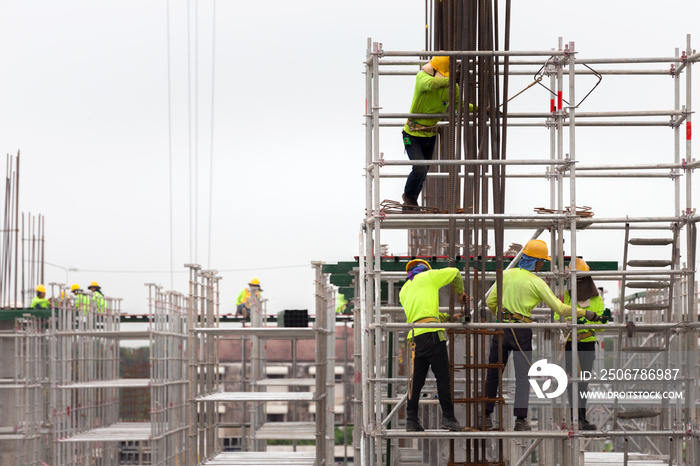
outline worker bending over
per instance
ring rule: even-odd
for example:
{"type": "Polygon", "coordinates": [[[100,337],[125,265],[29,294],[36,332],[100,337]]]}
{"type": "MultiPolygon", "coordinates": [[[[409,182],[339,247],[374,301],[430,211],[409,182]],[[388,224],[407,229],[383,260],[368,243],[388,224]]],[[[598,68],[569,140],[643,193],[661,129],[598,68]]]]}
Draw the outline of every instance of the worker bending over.
{"type": "MultiPolygon", "coordinates": [[[[503,271],[503,281],[502,306],[504,322],[531,323],[531,310],[539,303],[543,301],[551,310],[564,317],[571,315],[571,306],[559,300],[544,281],[533,273],[539,271],[546,260],[550,260],[546,243],[541,240],[534,239],[529,241],[523,249],[523,254],[517,266],[503,271]]],[[[516,379],[516,388],[514,408],[513,412],[516,417],[514,431],[529,431],[531,428],[527,419],[530,387],[528,373],[532,357],[532,330],[528,328],[513,328],[505,330],[501,347],[497,334],[492,337],[488,364],[497,364],[500,356],[503,365],[507,364],[510,352],[514,352],[514,359],[516,379]]],[[[498,368],[489,368],[485,384],[486,398],[496,398],[500,381],[498,368]]],[[[499,292],[495,284],[486,301],[487,307],[497,315],[497,299],[499,292]]],[[[494,409],[494,403],[490,402],[486,404],[484,425],[487,430],[493,429],[493,425],[490,417],[494,409]]],[[[595,313],[578,308],[577,315],[594,321],[595,313]]]]}
{"type": "MultiPolygon", "coordinates": [[[[442,410],[442,414],[440,428],[458,432],[463,429],[455,418],[451,392],[448,355],[444,328],[414,328],[410,330],[407,338],[411,346],[412,376],[409,380],[407,410],[407,431],[415,432],[424,430],[418,417],[418,405],[421,392],[429,369],[433,371],[436,378],[439,400],[442,410]]],[[[420,259],[410,260],[406,267],[408,277],[399,294],[400,301],[409,323],[428,323],[447,322],[449,314],[439,312],[439,289],[451,283],[461,302],[466,304],[467,297],[459,270],[451,267],[432,271],[428,263],[420,259]]]]}
{"type": "Polygon", "coordinates": [[[243,289],[239,294],[236,301],[237,309],[237,315],[242,316],[244,319],[248,317],[253,305],[254,300],[260,302],[262,290],[260,286],[260,281],[257,277],[253,277],[248,284],[248,287],[243,289]]]}

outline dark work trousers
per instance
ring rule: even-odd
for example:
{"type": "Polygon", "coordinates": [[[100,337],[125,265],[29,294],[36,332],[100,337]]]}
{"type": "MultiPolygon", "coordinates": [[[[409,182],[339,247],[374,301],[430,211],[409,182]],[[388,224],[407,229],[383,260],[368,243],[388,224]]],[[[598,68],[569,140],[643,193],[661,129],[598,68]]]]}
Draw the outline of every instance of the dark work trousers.
{"type": "MultiPolygon", "coordinates": [[[[494,335],[491,344],[489,358],[489,364],[497,364],[499,357],[499,349],[504,367],[508,361],[510,352],[512,351],[515,366],[516,384],[515,402],[513,412],[516,417],[527,417],[528,411],[530,386],[528,376],[532,354],[532,330],[525,328],[516,328],[512,329],[504,329],[503,345],[499,348],[498,336],[494,335]],[[518,342],[523,353],[518,348],[518,342]]],[[[496,398],[500,381],[498,369],[487,369],[485,392],[488,398],[496,398]]],[[[488,415],[494,411],[494,403],[487,403],[485,410],[488,415]]]]}
{"type": "MultiPolygon", "coordinates": [[[[579,342],[577,346],[578,354],[578,364],[580,368],[575,375],[580,376],[581,371],[592,371],[593,364],[595,359],[595,341],[589,342],[579,342]]],[[[573,377],[572,368],[572,341],[567,341],[565,348],[565,360],[566,370],[569,377],[573,377]]],[[[588,387],[588,382],[578,381],[578,404],[579,410],[585,410],[587,399],[580,394],[586,392],[588,387]]],[[[572,396],[573,387],[571,384],[571,388],[567,391],[567,395],[570,409],[573,409],[572,396]]]]}
{"type": "MultiPolygon", "coordinates": [[[[412,136],[404,131],[402,134],[405,149],[410,160],[415,160],[419,161],[428,160],[432,160],[436,141],[436,137],[420,137],[412,136]]],[[[404,190],[404,194],[409,198],[417,200],[422,190],[423,184],[429,170],[427,165],[421,166],[413,166],[412,170],[407,179],[404,190]]]]}
{"type": "Polygon", "coordinates": [[[429,368],[433,371],[436,378],[439,399],[443,416],[454,419],[454,410],[451,395],[449,368],[449,359],[445,341],[439,341],[438,332],[429,332],[415,336],[412,340],[415,344],[415,357],[413,371],[413,384],[410,398],[407,403],[407,420],[418,420],[418,406],[421,390],[424,385],[429,368]]]}

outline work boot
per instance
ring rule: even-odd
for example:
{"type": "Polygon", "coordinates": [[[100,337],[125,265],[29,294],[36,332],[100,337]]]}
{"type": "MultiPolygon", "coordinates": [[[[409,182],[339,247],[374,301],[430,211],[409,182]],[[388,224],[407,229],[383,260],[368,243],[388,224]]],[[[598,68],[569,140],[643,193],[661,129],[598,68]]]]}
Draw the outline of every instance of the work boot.
{"type": "Polygon", "coordinates": [[[491,418],[490,413],[483,418],[480,416],[477,417],[477,423],[476,428],[480,430],[483,426],[484,430],[487,431],[493,430],[493,424],[491,418]]]}
{"type": "Polygon", "coordinates": [[[515,422],[514,429],[514,431],[531,431],[532,429],[527,419],[528,418],[517,418],[515,422]]]}
{"type": "Polygon", "coordinates": [[[440,428],[445,429],[451,431],[463,431],[464,427],[460,425],[455,417],[450,417],[443,415],[441,419],[440,428]]]}
{"type": "Polygon", "coordinates": [[[580,419],[579,424],[579,428],[580,430],[589,431],[593,431],[597,430],[597,426],[596,425],[591,423],[584,418],[585,419],[580,419]]]}
{"type": "Polygon", "coordinates": [[[406,196],[406,194],[402,194],[402,198],[404,205],[402,208],[403,211],[408,211],[417,210],[413,207],[418,207],[419,203],[418,205],[417,199],[409,198],[411,197],[406,196]]]}
{"type": "Polygon", "coordinates": [[[409,432],[423,432],[424,430],[419,419],[411,420],[413,419],[407,419],[406,424],[406,431],[409,432]]]}

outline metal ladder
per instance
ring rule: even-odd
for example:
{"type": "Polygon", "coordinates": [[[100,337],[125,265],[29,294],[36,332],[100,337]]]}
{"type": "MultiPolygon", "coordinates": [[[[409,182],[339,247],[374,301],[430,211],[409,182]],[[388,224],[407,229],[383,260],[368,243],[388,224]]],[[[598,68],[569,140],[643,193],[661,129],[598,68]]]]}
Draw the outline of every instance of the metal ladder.
{"type": "MultiPolygon", "coordinates": [[[[634,315],[639,312],[662,312],[661,321],[670,322],[672,318],[672,307],[675,276],[665,270],[674,271],[677,267],[678,261],[677,248],[679,227],[677,223],[671,226],[672,237],[654,238],[630,238],[630,225],[626,223],[623,263],[623,271],[645,269],[652,274],[642,279],[627,281],[627,275],[623,273],[621,281],[619,314],[620,322],[627,322],[630,327],[627,340],[631,339],[636,332],[634,315]],[[672,247],[670,260],[658,259],[629,259],[630,247],[656,248],[670,246],[672,247]],[[626,292],[628,288],[645,290],[643,295],[646,302],[627,302],[626,292]],[[666,299],[648,302],[650,292],[656,292],[666,290],[666,299]],[[624,311],[634,311],[628,314],[633,317],[628,321],[624,311]]],[[[639,345],[625,345],[624,330],[619,330],[615,368],[622,368],[622,353],[636,353],[625,361],[625,369],[635,358],[636,354],[648,353],[657,353],[648,364],[653,364],[659,357],[663,358],[664,365],[668,365],[668,350],[672,338],[670,330],[666,330],[660,335],[651,330],[639,345]]],[[[615,398],[613,412],[613,427],[618,429],[618,419],[632,420],[659,417],[663,413],[654,409],[627,411],[620,411],[619,401],[615,398]]]]}

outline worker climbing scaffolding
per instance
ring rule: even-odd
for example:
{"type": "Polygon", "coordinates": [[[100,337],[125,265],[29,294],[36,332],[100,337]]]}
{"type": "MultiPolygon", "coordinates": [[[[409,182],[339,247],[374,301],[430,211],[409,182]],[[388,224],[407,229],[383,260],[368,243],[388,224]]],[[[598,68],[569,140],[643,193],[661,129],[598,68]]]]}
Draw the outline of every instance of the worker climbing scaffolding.
{"type": "MultiPolygon", "coordinates": [[[[417,114],[444,113],[448,107],[449,99],[449,58],[445,56],[435,56],[426,64],[422,68],[416,76],[416,82],[410,112],[417,114]]],[[[438,118],[409,118],[403,128],[402,134],[404,147],[409,159],[417,161],[432,160],[435,147],[438,118]]],[[[429,167],[425,165],[414,165],[407,179],[402,197],[404,204],[404,210],[411,210],[419,205],[418,201],[429,167]]]]}

